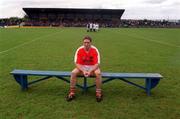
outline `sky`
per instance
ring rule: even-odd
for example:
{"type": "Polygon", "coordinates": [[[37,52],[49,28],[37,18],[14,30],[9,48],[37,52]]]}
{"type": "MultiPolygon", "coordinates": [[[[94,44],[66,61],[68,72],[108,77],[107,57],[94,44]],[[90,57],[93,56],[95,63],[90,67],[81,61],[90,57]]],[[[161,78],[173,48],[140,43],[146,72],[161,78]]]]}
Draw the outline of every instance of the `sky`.
{"type": "Polygon", "coordinates": [[[180,20],[180,0],[0,0],[0,18],[19,17],[23,17],[26,13],[21,9],[26,7],[31,8],[33,7],[38,8],[87,8],[106,9],[125,9],[125,11],[122,17],[122,19],[157,19],[176,20],[180,20]]]}

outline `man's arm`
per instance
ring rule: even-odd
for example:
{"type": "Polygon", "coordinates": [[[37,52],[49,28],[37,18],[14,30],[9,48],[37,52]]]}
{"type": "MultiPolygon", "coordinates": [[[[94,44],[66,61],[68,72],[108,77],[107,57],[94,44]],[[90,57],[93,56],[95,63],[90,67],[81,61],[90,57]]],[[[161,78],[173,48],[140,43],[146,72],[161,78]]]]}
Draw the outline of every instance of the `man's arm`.
{"type": "Polygon", "coordinates": [[[81,71],[84,72],[83,65],[77,64],[75,62],[76,67],[81,71]]]}
{"type": "MultiPolygon", "coordinates": [[[[94,71],[98,68],[99,68],[99,64],[94,64],[96,65],[93,65],[91,69],[89,71],[90,73],[94,71]]],[[[83,65],[77,64],[75,64],[78,69],[83,72],[85,72],[84,67],[83,69],[83,65]]]]}
{"type": "Polygon", "coordinates": [[[75,64],[77,68],[81,71],[82,71],[83,75],[86,77],[90,76],[90,72],[85,70],[83,67],[83,65],[77,64],[75,64]]]}
{"type": "Polygon", "coordinates": [[[98,68],[99,68],[99,64],[97,64],[93,65],[89,71],[87,71],[82,67],[85,65],[75,64],[78,69],[84,73],[82,74],[86,77],[90,76],[90,74],[98,68]]]}

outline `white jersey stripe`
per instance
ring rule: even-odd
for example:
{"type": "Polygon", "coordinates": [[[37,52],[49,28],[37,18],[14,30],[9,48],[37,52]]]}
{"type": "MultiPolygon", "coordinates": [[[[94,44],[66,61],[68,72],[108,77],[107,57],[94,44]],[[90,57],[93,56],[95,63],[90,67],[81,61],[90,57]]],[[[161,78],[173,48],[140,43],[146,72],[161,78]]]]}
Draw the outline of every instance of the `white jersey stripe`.
{"type": "Polygon", "coordinates": [[[100,54],[98,50],[95,46],[92,45],[90,46],[96,50],[98,54],[97,59],[98,57],[98,64],[100,64],[100,54]]]}
{"type": "MultiPolygon", "coordinates": [[[[100,54],[98,50],[95,46],[91,45],[91,47],[95,49],[97,53],[98,57],[97,55],[98,60],[98,64],[100,64],[100,54]]],[[[78,62],[77,61],[77,55],[78,51],[82,48],[84,48],[84,46],[80,46],[76,51],[74,58],[74,63],[78,62]]]]}

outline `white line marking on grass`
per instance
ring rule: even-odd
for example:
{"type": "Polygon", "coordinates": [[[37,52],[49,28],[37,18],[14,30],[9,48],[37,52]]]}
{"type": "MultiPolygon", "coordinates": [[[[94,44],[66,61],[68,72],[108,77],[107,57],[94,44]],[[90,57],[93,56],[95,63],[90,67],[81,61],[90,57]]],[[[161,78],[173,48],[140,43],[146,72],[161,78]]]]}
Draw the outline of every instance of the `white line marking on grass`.
{"type": "Polygon", "coordinates": [[[130,35],[125,33],[121,33],[127,36],[130,36],[131,37],[140,39],[152,42],[157,43],[162,45],[166,45],[167,46],[180,48],[180,46],[175,45],[166,43],[164,42],[156,41],[158,40],[153,40],[149,38],[140,37],[136,35],[130,35]]]}
{"type": "Polygon", "coordinates": [[[10,51],[18,48],[31,43],[40,39],[51,36],[55,34],[59,33],[59,31],[54,33],[53,33],[43,36],[38,37],[30,41],[28,41],[19,45],[16,46],[8,49],[0,52],[0,54],[3,54],[10,51]]]}

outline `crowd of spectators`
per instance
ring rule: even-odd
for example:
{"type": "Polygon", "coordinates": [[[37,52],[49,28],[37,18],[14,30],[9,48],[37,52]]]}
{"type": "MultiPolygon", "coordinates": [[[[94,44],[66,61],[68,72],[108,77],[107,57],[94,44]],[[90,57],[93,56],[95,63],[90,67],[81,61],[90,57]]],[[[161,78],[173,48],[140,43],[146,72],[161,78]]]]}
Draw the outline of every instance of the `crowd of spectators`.
{"type": "Polygon", "coordinates": [[[134,28],[141,27],[153,27],[157,28],[155,27],[159,28],[174,27],[179,27],[180,29],[180,19],[179,21],[175,21],[161,20],[148,20],[144,19],[146,20],[121,20],[120,25],[119,23],[119,27],[136,27],[134,28]]]}
{"type": "Polygon", "coordinates": [[[0,19],[0,27],[12,26],[16,26],[21,24],[23,21],[23,19],[15,17],[11,17],[13,18],[8,18],[0,19]]]}
{"type": "Polygon", "coordinates": [[[41,26],[58,27],[86,27],[87,24],[91,22],[92,23],[98,23],[99,25],[99,27],[126,27],[133,28],[144,27],[161,28],[180,28],[180,20],[178,21],[158,20],[145,20],[147,19],[141,20],[133,20],[129,19],[113,20],[101,20],[103,19],[96,20],[98,19],[94,20],[80,19],[82,20],[77,19],[73,20],[74,19],[68,19],[52,20],[25,20],[25,21],[21,19],[10,20],[8,19],[0,19],[0,26],[4,26],[19,25],[23,23],[24,26],[41,26]]]}
{"type": "Polygon", "coordinates": [[[86,20],[76,21],[71,20],[49,21],[28,21],[24,24],[27,26],[47,26],[64,27],[86,27],[86,26],[89,22],[98,23],[100,27],[131,27],[135,28],[142,27],[156,27],[160,28],[173,27],[180,27],[180,21],[173,22],[165,20],[128,20],[124,19],[117,22],[118,21],[104,20],[106,21],[100,20],[90,21],[86,20]]]}

